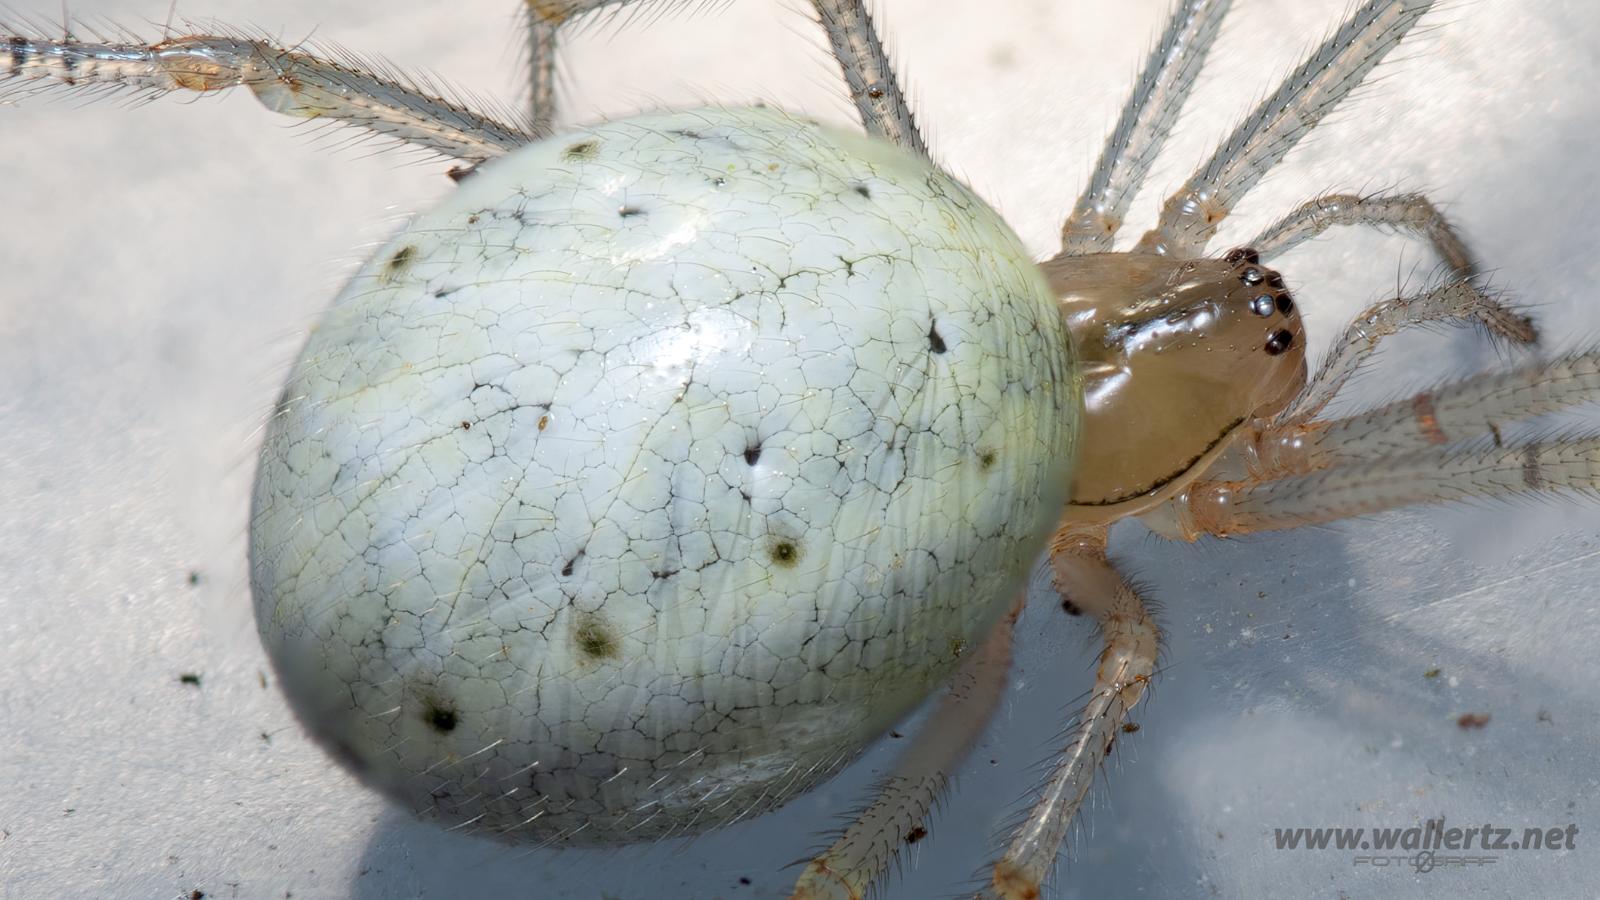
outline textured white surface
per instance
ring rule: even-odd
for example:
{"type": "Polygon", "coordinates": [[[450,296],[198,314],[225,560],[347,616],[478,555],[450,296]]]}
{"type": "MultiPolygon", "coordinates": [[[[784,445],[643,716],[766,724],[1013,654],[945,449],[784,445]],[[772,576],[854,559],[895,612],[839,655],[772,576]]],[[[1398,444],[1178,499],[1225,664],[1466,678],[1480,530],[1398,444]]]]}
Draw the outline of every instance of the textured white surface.
{"type": "MultiPolygon", "coordinates": [[[[258,428],[309,325],[397,213],[421,208],[450,189],[437,166],[324,146],[268,117],[247,97],[140,107],[36,101],[0,111],[0,174],[9,190],[0,261],[7,278],[0,327],[0,655],[0,896],[167,897],[198,888],[220,897],[438,897],[778,897],[793,861],[889,760],[895,740],[788,810],[681,847],[527,855],[413,822],[340,773],[295,727],[255,639],[244,572],[244,525],[258,428]]],[[[1594,896],[1599,748],[1596,515],[1584,504],[1407,513],[1250,541],[1175,547],[1122,527],[1114,547],[1166,606],[1167,666],[1062,876],[1062,896],[1594,896]],[[1273,826],[1402,825],[1441,814],[1461,822],[1580,826],[1579,849],[1567,855],[1512,854],[1480,872],[1355,872],[1344,854],[1273,852],[1273,826]],[[1484,730],[1457,729],[1462,712],[1490,713],[1484,730]]],[[[1299,147],[1223,229],[1226,246],[1320,189],[1426,188],[1447,204],[1501,284],[1535,305],[1555,348],[1600,337],[1597,165],[1600,9],[1581,3],[1473,3],[1429,14],[1442,27],[1407,44],[1370,89],[1299,147]]],[[[938,156],[996,204],[1036,253],[1049,249],[1163,11],[1160,3],[1019,3],[994,11],[902,0],[884,10],[938,156]]],[[[759,97],[844,121],[836,80],[804,24],[764,3],[745,0],[714,16],[669,17],[646,31],[594,36],[571,57],[579,119],[708,97],[737,102],[759,97]]],[[[1091,673],[1086,627],[1041,602],[1024,619],[1015,689],[892,897],[942,896],[979,866],[988,834],[1010,814],[1091,673]]],[[[338,40],[488,91],[505,92],[514,55],[505,2],[388,4],[287,2],[271,7],[219,0],[179,11],[338,40]]],[[[1256,0],[1236,10],[1171,151],[1132,213],[1137,227],[1244,110],[1345,12],[1345,0],[1256,0]]],[[[1300,248],[1280,262],[1320,349],[1359,305],[1428,270],[1432,260],[1405,240],[1340,233],[1300,248]]],[[[1497,360],[1467,335],[1397,340],[1358,390],[1370,400],[1497,360]]],[[[166,8],[76,0],[73,10],[137,24],[166,8]]]]}
{"type": "Polygon", "coordinates": [[[311,726],[368,781],[441,824],[533,843],[612,844],[696,831],[778,807],[833,773],[938,686],[1011,604],[1063,503],[1080,402],[1069,337],[1053,296],[1014,234],[965,187],[887,144],[763,108],[707,108],[614,120],[535,144],[487,165],[373,255],[315,327],[269,424],[253,499],[250,568],[259,624],[286,691],[311,726]]]}

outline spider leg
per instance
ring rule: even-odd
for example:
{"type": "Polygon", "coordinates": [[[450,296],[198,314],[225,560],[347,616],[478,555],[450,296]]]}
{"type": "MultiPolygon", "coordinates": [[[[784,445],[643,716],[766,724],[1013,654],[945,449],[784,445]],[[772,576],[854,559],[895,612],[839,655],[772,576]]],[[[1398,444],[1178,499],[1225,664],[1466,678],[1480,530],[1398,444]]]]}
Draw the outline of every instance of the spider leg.
{"type": "Polygon", "coordinates": [[[950,776],[992,716],[1003,691],[1011,662],[1014,626],[1022,607],[1020,601],[952,680],[946,693],[897,763],[893,773],[883,781],[871,803],[830,847],[812,860],[798,880],[790,900],[861,900],[915,831],[922,827],[950,776]]]}
{"type": "Polygon", "coordinates": [[[1247,243],[1265,259],[1275,257],[1335,226],[1362,225],[1401,231],[1428,242],[1457,278],[1468,278],[1478,273],[1477,264],[1470,250],[1451,224],[1427,197],[1418,193],[1363,196],[1354,194],[1328,194],[1305,202],[1247,243]]]}
{"type": "MultiPolygon", "coordinates": [[[[928,152],[864,0],[811,0],[839,65],[854,103],[868,133],[882,137],[926,157],[928,152]]],[[[555,117],[555,62],[558,30],[567,22],[600,8],[626,4],[633,0],[523,0],[528,16],[526,46],[529,70],[531,130],[536,134],[547,133],[555,117]]]]}
{"type": "Polygon", "coordinates": [[[528,81],[528,128],[535,135],[550,134],[556,113],[555,90],[558,29],[567,21],[568,12],[538,0],[524,0],[526,38],[525,47],[528,81]]]}
{"type": "Polygon", "coordinates": [[[1381,339],[1406,327],[1432,322],[1455,321],[1480,323],[1491,332],[1521,343],[1531,343],[1537,336],[1528,317],[1499,301],[1471,282],[1456,281],[1417,295],[1389,299],[1370,306],[1354,319],[1284,417],[1304,422],[1317,414],[1342,388],[1348,380],[1375,351],[1381,339]]]}
{"type": "Polygon", "coordinates": [[[1272,168],[1391,51],[1432,4],[1432,0],[1368,0],[1243,121],[1196,173],[1164,204],[1156,227],[1142,237],[1136,250],[1182,257],[1199,256],[1223,219],[1258,180],[1272,168]]]}
{"type": "Polygon", "coordinates": [[[1258,426],[1247,447],[1250,470],[1259,477],[1277,477],[1307,473],[1332,466],[1424,450],[1477,437],[1492,436],[1496,443],[1503,443],[1499,429],[1504,425],[1600,400],[1600,351],[1589,351],[1517,370],[1482,374],[1342,419],[1309,421],[1281,418],[1258,426]]]}
{"type": "Polygon", "coordinates": [[[528,133],[501,123],[420,84],[377,75],[349,63],[319,58],[307,53],[240,36],[193,35],[170,38],[154,44],[87,42],[70,37],[54,40],[9,34],[0,36],[7,52],[0,54],[0,89],[16,89],[21,81],[31,86],[105,92],[119,90],[157,94],[178,91],[208,92],[244,85],[271,111],[308,119],[321,119],[351,125],[412,145],[474,163],[496,157],[533,139],[528,133]]]}
{"type": "Polygon", "coordinates": [[[535,135],[544,136],[550,133],[557,113],[555,98],[556,66],[559,30],[575,19],[605,7],[625,5],[639,0],[522,0],[526,34],[524,48],[526,59],[529,94],[528,101],[528,128],[535,135]]]}
{"type": "Polygon", "coordinates": [[[1103,149],[1090,181],[1061,228],[1063,255],[1079,255],[1109,251],[1129,205],[1169,135],[1206,56],[1217,35],[1231,0],[1181,0],[1146,60],[1133,91],[1103,149]]]}
{"type": "Polygon", "coordinates": [[[812,0],[812,4],[827,35],[832,52],[839,64],[853,102],[868,133],[889,140],[924,157],[928,156],[927,148],[898,82],[890,60],[863,0],[812,0]]]}
{"type": "Polygon", "coordinates": [[[1091,696],[1028,816],[1013,831],[1002,857],[993,866],[990,881],[977,895],[985,900],[1031,900],[1040,896],[1040,885],[1051,870],[1070,824],[1132,709],[1143,696],[1155,669],[1160,634],[1140,597],[1106,558],[1107,528],[1100,526],[1086,528],[1064,527],[1051,539],[1050,562],[1056,588],[1069,602],[1098,621],[1105,642],[1091,696]]]}
{"type": "Polygon", "coordinates": [[[1600,437],[1579,437],[1511,444],[1418,451],[1271,481],[1200,481],[1173,501],[1164,518],[1146,520],[1158,534],[1191,541],[1204,534],[1230,536],[1323,523],[1407,506],[1561,491],[1593,494],[1600,490],[1600,437]]]}

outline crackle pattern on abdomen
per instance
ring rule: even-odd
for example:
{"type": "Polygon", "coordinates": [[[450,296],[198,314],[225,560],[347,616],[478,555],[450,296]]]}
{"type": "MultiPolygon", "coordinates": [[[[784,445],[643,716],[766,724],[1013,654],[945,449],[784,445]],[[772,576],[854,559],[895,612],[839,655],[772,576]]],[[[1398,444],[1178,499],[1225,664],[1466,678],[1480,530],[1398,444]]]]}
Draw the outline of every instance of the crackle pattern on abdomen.
{"type": "Polygon", "coordinates": [[[776,805],[830,773],[929,691],[1010,602],[1063,497],[1078,401],[1067,336],[1044,284],[1011,231],[965,187],[891,147],[766,110],[702,110],[624,119],[530,146],[473,174],[444,204],[408,225],[360,271],[313,332],[271,422],[256,483],[251,546],[258,619],[288,693],[310,728],[366,779],[407,805],[443,820],[546,841],[611,842],[693,830],[776,805]]]}

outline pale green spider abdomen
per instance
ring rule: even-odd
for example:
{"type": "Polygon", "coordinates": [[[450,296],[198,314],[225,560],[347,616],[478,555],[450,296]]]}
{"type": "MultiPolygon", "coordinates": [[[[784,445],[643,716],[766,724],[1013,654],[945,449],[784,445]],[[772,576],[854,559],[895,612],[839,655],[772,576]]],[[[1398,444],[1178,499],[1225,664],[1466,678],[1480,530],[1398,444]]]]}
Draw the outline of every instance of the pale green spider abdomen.
{"type": "Polygon", "coordinates": [[[779,804],[825,777],[937,686],[1007,608],[1064,502],[1080,401],[1069,337],[1044,280],[1000,217],[961,184],[892,146],[764,109],[707,109],[623,119],[531,145],[484,166],[438,207],[413,221],[360,270],[313,332],[268,429],[254,493],[250,560],[258,623],[286,691],[309,728],[369,783],[430,818],[521,838],[571,843],[620,842],[696,830],[779,804]]]}

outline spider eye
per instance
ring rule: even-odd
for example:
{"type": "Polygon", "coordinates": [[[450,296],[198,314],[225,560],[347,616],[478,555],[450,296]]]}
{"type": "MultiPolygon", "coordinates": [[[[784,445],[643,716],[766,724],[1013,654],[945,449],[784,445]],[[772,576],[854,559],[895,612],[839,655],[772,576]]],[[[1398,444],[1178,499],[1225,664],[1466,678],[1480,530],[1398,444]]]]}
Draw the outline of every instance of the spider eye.
{"type": "Polygon", "coordinates": [[[1293,300],[1289,293],[1285,292],[1278,295],[1276,302],[1276,307],[1279,312],[1287,315],[1293,308],[1293,300]]]}
{"type": "Polygon", "coordinates": [[[1276,307],[1273,297],[1269,295],[1264,294],[1254,298],[1251,302],[1251,311],[1258,316],[1265,317],[1271,315],[1276,307]]]}
{"type": "Polygon", "coordinates": [[[1278,355],[1289,349],[1293,342],[1293,334],[1287,330],[1281,329],[1270,334],[1265,345],[1265,351],[1270,355],[1278,355]]]}
{"type": "Polygon", "coordinates": [[[1247,247],[1240,247],[1229,251],[1224,257],[1225,261],[1231,264],[1236,264],[1242,261],[1245,261],[1253,265],[1259,263],[1259,254],[1253,248],[1247,247]]]}

